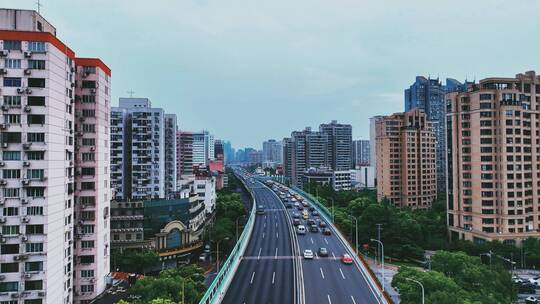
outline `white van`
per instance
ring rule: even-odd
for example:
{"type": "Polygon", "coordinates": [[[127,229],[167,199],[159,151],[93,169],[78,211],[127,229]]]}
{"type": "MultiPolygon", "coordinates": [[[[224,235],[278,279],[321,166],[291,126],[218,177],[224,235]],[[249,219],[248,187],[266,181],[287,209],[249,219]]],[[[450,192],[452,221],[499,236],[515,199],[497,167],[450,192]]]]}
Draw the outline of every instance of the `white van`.
{"type": "Polygon", "coordinates": [[[300,234],[306,234],[306,229],[304,225],[299,225],[297,228],[297,233],[300,234]]]}

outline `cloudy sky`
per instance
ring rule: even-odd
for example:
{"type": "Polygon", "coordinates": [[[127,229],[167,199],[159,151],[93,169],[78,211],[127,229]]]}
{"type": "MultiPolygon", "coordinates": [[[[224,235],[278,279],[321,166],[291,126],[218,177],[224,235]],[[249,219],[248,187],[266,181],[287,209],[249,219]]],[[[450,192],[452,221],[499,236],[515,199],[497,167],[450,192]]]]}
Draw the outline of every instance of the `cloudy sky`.
{"type": "MultiPolygon", "coordinates": [[[[354,138],[368,138],[368,117],[403,110],[403,90],[413,82],[416,75],[459,79],[479,79],[490,76],[513,76],[518,73],[539,68],[540,28],[538,24],[539,0],[507,1],[503,0],[449,1],[410,0],[283,0],[262,1],[256,0],[41,0],[43,16],[57,27],[58,37],[73,48],[79,57],[101,57],[113,70],[113,104],[132,89],[136,97],[149,97],[155,106],[177,114],[181,129],[194,131],[208,128],[217,138],[230,139],[235,147],[251,146],[260,147],[263,139],[287,137],[291,131],[336,119],[341,122],[353,124],[354,138]]],[[[35,0],[2,0],[1,7],[36,9],[35,0]]]]}

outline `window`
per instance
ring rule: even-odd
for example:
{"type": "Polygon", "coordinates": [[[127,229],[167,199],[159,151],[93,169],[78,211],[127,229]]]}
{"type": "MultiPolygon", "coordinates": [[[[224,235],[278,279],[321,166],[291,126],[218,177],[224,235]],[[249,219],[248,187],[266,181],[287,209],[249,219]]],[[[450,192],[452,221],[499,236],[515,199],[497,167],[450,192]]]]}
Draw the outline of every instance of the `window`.
{"type": "Polygon", "coordinates": [[[91,206],[95,205],[95,197],[93,196],[80,196],[79,199],[80,203],[84,205],[91,205],[91,206]]]}
{"type": "Polygon", "coordinates": [[[8,273],[19,272],[19,264],[17,263],[4,263],[0,264],[0,272],[4,273],[8,273]]]}
{"type": "Polygon", "coordinates": [[[27,178],[32,179],[43,179],[44,177],[44,169],[28,169],[27,172],[27,178]]]}
{"type": "Polygon", "coordinates": [[[42,271],[43,269],[43,262],[39,261],[37,262],[26,262],[25,265],[25,271],[42,271]]]}
{"type": "Polygon", "coordinates": [[[85,146],[95,146],[95,138],[83,138],[82,141],[82,145],[85,146]]]}
{"type": "Polygon", "coordinates": [[[26,188],[26,193],[27,197],[44,197],[44,192],[45,188],[43,187],[30,187],[26,188]]]}
{"type": "Polygon", "coordinates": [[[26,252],[30,253],[39,252],[43,252],[43,243],[26,243],[26,252]]]}
{"type": "Polygon", "coordinates": [[[81,291],[82,293],[93,292],[94,290],[94,286],[92,285],[81,285],[81,291]]]}
{"type": "Polygon", "coordinates": [[[43,88],[45,88],[45,79],[43,78],[28,78],[28,87],[43,88]]]}
{"type": "Polygon", "coordinates": [[[19,213],[19,209],[16,207],[4,207],[3,210],[3,216],[17,216],[19,213]]]}
{"type": "Polygon", "coordinates": [[[18,235],[19,233],[19,226],[17,225],[6,225],[2,226],[2,234],[7,235],[18,235]]]}
{"type": "Polygon", "coordinates": [[[21,173],[19,169],[3,169],[2,171],[2,175],[4,179],[20,179],[21,175],[21,173]]]}
{"type": "Polygon", "coordinates": [[[6,105],[13,107],[20,107],[21,105],[21,96],[3,96],[3,104],[6,105]]]}
{"type": "Polygon", "coordinates": [[[80,215],[80,218],[83,220],[94,220],[95,218],[95,211],[82,211],[80,215]]]}
{"type": "Polygon", "coordinates": [[[30,142],[45,142],[45,134],[43,133],[27,133],[27,141],[30,142]]]}
{"type": "Polygon", "coordinates": [[[20,151],[3,151],[2,154],[2,159],[5,161],[16,161],[21,160],[21,155],[20,151]]]}
{"type": "Polygon", "coordinates": [[[45,46],[45,42],[41,42],[29,41],[28,44],[28,50],[34,52],[44,52],[46,51],[45,46]]]}
{"type": "Polygon", "coordinates": [[[95,124],[83,124],[82,127],[82,131],[86,133],[95,133],[95,124]]]}
{"type": "Polygon", "coordinates": [[[94,225],[81,225],[81,230],[80,230],[82,234],[93,234],[94,232],[94,225]]]}
{"type": "Polygon", "coordinates": [[[19,193],[20,189],[18,188],[4,188],[3,192],[4,196],[4,198],[16,198],[20,197],[19,193]]]}
{"type": "Polygon", "coordinates": [[[80,258],[80,263],[85,264],[89,264],[94,263],[94,256],[92,255],[81,255],[80,258]]]}
{"type": "Polygon", "coordinates": [[[0,254],[18,254],[19,252],[19,244],[4,244],[0,246],[0,254]]]}
{"type": "Polygon", "coordinates": [[[94,190],[95,188],[95,182],[81,182],[81,190],[94,190]]]}
{"type": "Polygon", "coordinates": [[[88,153],[82,153],[82,160],[85,161],[95,161],[95,153],[90,152],[88,153]]]}
{"type": "Polygon", "coordinates": [[[43,96],[28,96],[27,99],[27,104],[31,106],[45,106],[45,97],[43,96]]]}
{"type": "Polygon", "coordinates": [[[43,207],[41,206],[30,206],[32,207],[27,207],[27,215],[32,215],[30,216],[39,215],[43,215],[43,207]]]}
{"type": "Polygon", "coordinates": [[[96,81],[91,81],[83,80],[82,83],[82,88],[96,88],[96,81]]]}
{"type": "Polygon", "coordinates": [[[94,277],[94,270],[81,270],[81,277],[84,278],[89,278],[94,277]]]}
{"type": "Polygon", "coordinates": [[[41,124],[41,125],[45,124],[45,115],[36,115],[31,114],[27,115],[27,122],[29,125],[32,124],[41,124]]]}
{"type": "Polygon", "coordinates": [[[95,168],[93,167],[84,167],[82,168],[81,169],[81,175],[94,176],[95,174],[95,168]]]}
{"type": "Polygon", "coordinates": [[[3,43],[4,50],[20,50],[22,49],[21,45],[21,41],[13,40],[4,40],[4,45],[3,43]]]}
{"type": "Polygon", "coordinates": [[[490,94],[480,94],[479,97],[480,100],[490,100],[492,99],[492,95],[490,94]]]}
{"type": "Polygon", "coordinates": [[[27,225],[26,228],[26,234],[42,234],[44,233],[44,229],[43,225],[27,225]]]}
{"type": "Polygon", "coordinates": [[[20,69],[21,67],[21,60],[19,59],[6,59],[5,58],[4,63],[5,68],[14,69],[20,69]]]}
{"type": "Polygon", "coordinates": [[[45,152],[43,151],[29,151],[25,153],[28,160],[44,160],[44,156],[45,152]]]}
{"type": "MultiPolygon", "coordinates": [[[[12,282],[0,282],[0,292],[11,292],[18,291],[18,282],[16,281],[12,282]]],[[[4,45],[5,47],[5,44],[4,45]]]]}
{"type": "Polygon", "coordinates": [[[28,60],[28,66],[30,69],[34,69],[43,70],[45,69],[45,61],[43,60],[28,60]]]}
{"type": "Polygon", "coordinates": [[[95,117],[95,110],[93,109],[83,109],[82,112],[82,116],[85,117],[95,117]]]}
{"type": "Polygon", "coordinates": [[[84,66],[83,69],[83,73],[88,74],[95,74],[96,72],[96,67],[94,66],[84,66]]]}
{"type": "Polygon", "coordinates": [[[24,286],[25,286],[25,290],[42,290],[43,288],[43,284],[42,280],[28,280],[30,281],[25,281],[24,286]]]}
{"type": "Polygon", "coordinates": [[[95,97],[97,96],[93,95],[83,95],[82,98],[82,102],[85,103],[95,103],[95,97]]]}
{"type": "Polygon", "coordinates": [[[21,87],[22,83],[21,78],[17,77],[4,77],[3,80],[3,85],[6,87],[21,87]]]}
{"type": "Polygon", "coordinates": [[[94,242],[95,241],[81,241],[81,248],[86,249],[93,248],[95,247],[94,242]]]}
{"type": "Polygon", "coordinates": [[[8,124],[20,124],[21,122],[21,115],[19,114],[5,114],[4,117],[4,122],[8,124]]]}
{"type": "MultiPolygon", "coordinates": [[[[43,304],[43,300],[41,299],[25,299],[24,302],[24,304],[43,304]]],[[[39,26],[39,21],[38,24],[39,26]]],[[[2,304],[1,302],[0,304],[2,304]]]]}

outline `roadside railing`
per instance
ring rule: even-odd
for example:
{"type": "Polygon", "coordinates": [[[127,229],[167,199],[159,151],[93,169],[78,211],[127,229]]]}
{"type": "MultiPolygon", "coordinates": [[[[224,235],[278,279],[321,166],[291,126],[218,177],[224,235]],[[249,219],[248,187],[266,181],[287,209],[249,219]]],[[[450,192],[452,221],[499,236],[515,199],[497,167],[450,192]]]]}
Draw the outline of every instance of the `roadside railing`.
{"type": "Polygon", "coordinates": [[[252,190],[248,187],[243,179],[239,178],[242,182],[245,188],[250,192],[253,202],[249,217],[244,229],[226,261],[221,266],[221,268],[217,275],[203,297],[199,302],[199,304],[217,304],[221,302],[231,281],[237,269],[240,262],[240,258],[243,254],[248,243],[252,232],[255,219],[255,214],[256,204],[252,190]]]}

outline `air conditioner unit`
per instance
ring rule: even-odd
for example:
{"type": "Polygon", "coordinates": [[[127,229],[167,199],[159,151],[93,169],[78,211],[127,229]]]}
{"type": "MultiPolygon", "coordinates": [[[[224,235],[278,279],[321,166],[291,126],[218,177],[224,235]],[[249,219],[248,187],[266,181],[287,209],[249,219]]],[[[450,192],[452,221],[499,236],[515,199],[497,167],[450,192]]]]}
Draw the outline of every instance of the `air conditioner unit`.
{"type": "Polygon", "coordinates": [[[0,243],[4,243],[8,240],[6,238],[2,237],[0,237],[0,243]]]}
{"type": "Polygon", "coordinates": [[[24,161],[23,164],[24,167],[28,167],[32,164],[28,161],[24,161]]]}
{"type": "Polygon", "coordinates": [[[0,280],[4,280],[5,279],[5,275],[0,275],[0,280]]]}
{"type": "Polygon", "coordinates": [[[27,204],[28,203],[28,199],[26,198],[21,198],[21,203],[23,204],[27,204]]]}
{"type": "Polygon", "coordinates": [[[25,179],[23,179],[22,182],[23,185],[29,185],[30,181],[31,180],[25,179]]]}
{"type": "Polygon", "coordinates": [[[0,179],[0,185],[6,185],[7,183],[8,182],[4,179],[0,179]]]}
{"type": "Polygon", "coordinates": [[[0,162],[0,167],[4,167],[5,166],[5,162],[1,161],[0,162]]]}
{"type": "Polygon", "coordinates": [[[75,101],[72,97],[70,100],[70,104],[74,104],[75,101]]]}
{"type": "Polygon", "coordinates": [[[73,160],[72,162],[71,160],[69,163],[70,166],[73,166],[74,164],[73,160]]]}
{"type": "Polygon", "coordinates": [[[84,122],[85,121],[85,117],[81,117],[80,116],[79,121],[84,122]]]}
{"type": "Polygon", "coordinates": [[[23,94],[25,92],[24,88],[17,88],[17,93],[19,94],[23,94]]]}
{"type": "Polygon", "coordinates": [[[12,293],[10,294],[11,298],[18,298],[21,296],[17,293],[12,293]]]}
{"type": "Polygon", "coordinates": [[[8,148],[8,143],[6,142],[5,141],[2,145],[3,148],[8,148]]]}
{"type": "Polygon", "coordinates": [[[0,218],[0,223],[6,223],[7,219],[5,217],[1,217],[3,218],[0,218]]]}
{"type": "Polygon", "coordinates": [[[1,107],[3,111],[7,111],[11,108],[7,105],[2,105],[1,107]]]}
{"type": "Polygon", "coordinates": [[[20,260],[27,260],[28,259],[28,255],[25,254],[21,254],[20,256],[20,260]]]}
{"type": "Polygon", "coordinates": [[[0,74],[4,75],[7,74],[7,69],[4,68],[0,68],[0,74]]]}
{"type": "Polygon", "coordinates": [[[0,50],[0,57],[4,57],[8,56],[9,51],[7,50],[0,50]]]}
{"type": "Polygon", "coordinates": [[[31,69],[28,68],[24,70],[24,74],[27,75],[31,75],[31,69]]]}
{"type": "Polygon", "coordinates": [[[28,237],[25,235],[23,235],[21,239],[23,243],[24,242],[27,242],[28,241],[28,237]]]}
{"type": "Polygon", "coordinates": [[[75,72],[75,68],[73,67],[70,68],[71,73],[75,72]]]}
{"type": "Polygon", "coordinates": [[[18,255],[17,255],[12,258],[16,261],[20,260],[20,256],[18,255]]]}
{"type": "Polygon", "coordinates": [[[91,94],[96,94],[96,89],[93,88],[90,90],[91,94]]]}
{"type": "Polygon", "coordinates": [[[25,59],[26,58],[30,58],[32,56],[32,52],[30,51],[25,51],[24,54],[25,59]]]}
{"type": "Polygon", "coordinates": [[[23,149],[29,149],[31,145],[31,143],[23,143],[23,149]]]}
{"type": "Polygon", "coordinates": [[[30,220],[31,219],[27,216],[23,216],[25,217],[22,217],[22,222],[24,223],[28,223],[30,220]]]}
{"type": "Polygon", "coordinates": [[[40,179],[41,182],[43,182],[47,180],[47,177],[46,176],[42,176],[40,179]]]}
{"type": "Polygon", "coordinates": [[[44,291],[39,291],[38,294],[38,296],[45,296],[46,292],[44,291]]]}
{"type": "Polygon", "coordinates": [[[95,151],[95,147],[93,145],[90,149],[91,151],[95,151]]]}
{"type": "Polygon", "coordinates": [[[6,123],[2,123],[1,125],[0,123],[0,129],[6,129],[7,128],[7,124],[6,123]]]}
{"type": "Polygon", "coordinates": [[[26,90],[25,90],[27,94],[32,94],[32,90],[30,88],[26,88],[26,90]]]}
{"type": "Polygon", "coordinates": [[[24,109],[25,112],[31,112],[31,107],[29,106],[25,106],[24,109]]]}
{"type": "Polygon", "coordinates": [[[28,273],[25,273],[24,276],[25,279],[28,279],[32,277],[32,274],[28,273]]]}

